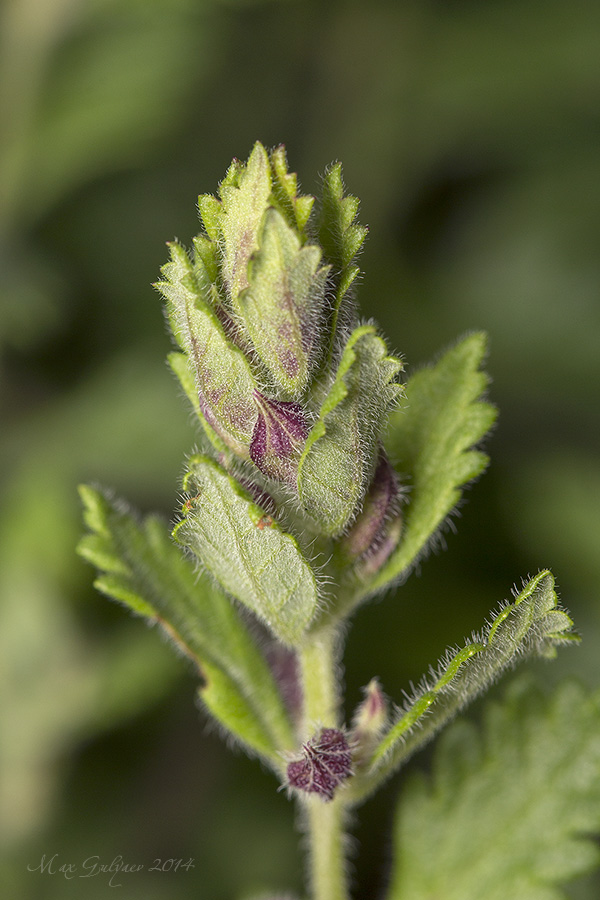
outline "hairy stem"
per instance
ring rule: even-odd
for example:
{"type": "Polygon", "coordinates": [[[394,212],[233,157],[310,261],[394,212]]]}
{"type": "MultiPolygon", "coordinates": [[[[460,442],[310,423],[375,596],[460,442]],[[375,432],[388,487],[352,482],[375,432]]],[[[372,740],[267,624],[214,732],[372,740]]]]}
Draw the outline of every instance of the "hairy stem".
{"type": "MultiPolygon", "coordinates": [[[[309,842],[309,856],[311,895],[312,900],[348,900],[345,858],[346,841],[344,828],[346,816],[343,794],[328,802],[317,796],[310,796],[304,803],[309,842]]],[[[339,687],[338,669],[339,633],[334,629],[324,629],[310,635],[305,645],[299,652],[304,704],[302,733],[305,740],[320,727],[339,727],[339,687]]]]}
{"type": "Polygon", "coordinates": [[[306,804],[306,811],[310,844],[310,872],[311,900],[349,900],[346,875],[345,855],[346,851],[345,825],[346,813],[342,798],[338,797],[327,803],[319,797],[311,797],[306,804]]]}

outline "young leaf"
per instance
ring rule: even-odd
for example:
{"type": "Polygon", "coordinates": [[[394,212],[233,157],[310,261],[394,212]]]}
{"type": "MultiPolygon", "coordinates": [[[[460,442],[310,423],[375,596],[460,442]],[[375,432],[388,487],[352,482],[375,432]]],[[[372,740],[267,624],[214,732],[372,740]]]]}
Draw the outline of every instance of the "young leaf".
{"type": "Polygon", "coordinates": [[[404,791],[395,827],[396,856],[387,900],[484,900],[567,900],[560,886],[600,864],[600,850],[592,835],[600,832],[600,693],[590,694],[577,684],[564,683],[549,700],[523,681],[514,684],[503,703],[489,706],[481,735],[474,726],[459,721],[442,738],[434,760],[433,779],[413,778],[404,791]]]}
{"type": "Polygon", "coordinates": [[[367,232],[366,228],[355,223],[359,202],[356,197],[349,195],[344,198],[344,189],[341,164],[337,163],[328,170],[324,177],[319,228],[319,240],[326,258],[333,266],[335,274],[335,293],[331,320],[330,341],[328,360],[330,362],[338,329],[338,324],[344,301],[360,270],[354,261],[364,242],[367,232]]]}
{"type": "Polygon", "coordinates": [[[328,535],[337,535],[347,526],[363,496],[373,471],[378,451],[377,438],[387,412],[403,390],[395,380],[402,367],[400,361],[388,355],[385,344],[372,325],[364,325],[355,330],[348,341],[338,368],[335,380],[320,410],[319,418],[311,430],[299,464],[298,487],[302,505],[328,535]]]}
{"type": "Polygon", "coordinates": [[[246,164],[235,168],[235,178],[226,178],[221,186],[222,210],[221,222],[223,247],[223,274],[230,298],[234,301],[248,285],[248,264],[252,255],[258,247],[258,240],[264,214],[268,206],[271,189],[271,181],[269,161],[265,148],[257,141],[246,164]]]}
{"type": "MultiPolygon", "coordinates": [[[[254,399],[255,381],[249,364],[241,350],[229,340],[215,311],[204,300],[198,286],[191,261],[183,248],[176,244],[170,245],[172,260],[161,269],[166,280],[157,285],[166,299],[170,322],[175,338],[187,356],[190,368],[194,371],[202,422],[206,421],[213,432],[240,457],[247,458],[249,445],[257,417],[257,411],[254,399]]],[[[182,382],[187,393],[190,385],[182,382]]]]}
{"type": "Polygon", "coordinates": [[[100,571],[95,585],[99,591],[124,604],[137,614],[159,623],[176,645],[194,660],[205,682],[199,693],[203,702],[216,719],[251,750],[278,766],[280,751],[290,746],[292,740],[289,721],[270,671],[228,598],[210,584],[207,578],[198,578],[191,564],[173,542],[164,523],[154,516],[140,522],[122,505],[89,486],[81,486],[80,492],[85,508],[85,517],[90,533],[82,538],[77,551],[100,571]]]}
{"type": "Polygon", "coordinates": [[[572,632],[573,623],[568,614],[559,606],[552,574],[545,569],[527,583],[512,604],[506,604],[480,636],[475,637],[461,650],[448,653],[429,677],[425,677],[378,744],[355,784],[355,795],[361,798],[370,793],[427,741],[461,709],[484,690],[509,666],[525,655],[554,656],[557,645],[578,640],[572,632]]]}
{"type": "Polygon", "coordinates": [[[371,581],[365,582],[362,595],[374,593],[405,574],[419,556],[461,497],[461,487],[483,472],[488,462],[487,456],[473,448],[489,430],[496,418],[496,409],[480,399],[489,379],[479,368],[486,351],[486,335],[474,332],[446,353],[435,366],[418,371],[406,384],[406,405],[391,415],[386,446],[403,483],[407,477],[410,485],[407,504],[403,507],[404,519],[403,536],[397,549],[371,581]]]}
{"type": "Polygon", "coordinates": [[[282,642],[291,645],[299,643],[305,630],[316,612],[318,597],[314,574],[302,555],[294,538],[281,529],[234,479],[207,457],[197,456],[192,459],[183,487],[191,495],[184,506],[185,516],[173,532],[176,540],[191,550],[225,590],[254,612],[282,642]]]}
{"type": "Polygon", "coordinates": [[[265,214],[258,247],[249,264],[248,287],[240,295],[235,304],[241,315],[259,358],[279,388],[291,396],[299,396],[307,385],[323,306],[327,267],[319,267],[322,251],[314,244],[301,245],[300,238],[276,209],[269,209],[265,214]]]}
{"type": "Polygon", "coordinates": [[[299,452],[307,437],[308,429],[305,412],[300,405],[294,402],[271,400],[256,390],[255,394],[258,410],[258,417],[250,447],[250,457],[260,471],[268,477],[295,486],[297,475],[297,467],[299,452]]]}
{"type": "Polygon", "coordinates": [[[190,366],[187,354],[177,351],[172,351],[167,356],[167,361],[172,371],[177,378],[186,396],[202,425],[204,432],[215,449],[220,452],[224,452],[228,450],[227,446],[210,426],[202,413],[194,373],[190,366]]]}
{"type": "Polygon", "coordinates": [[[300,235],[304,236],[304,231],[314,204],[314,197],[307,195],[298,195],[297,175],[288,171],[285,147],[281,144],[271,152],[270,158],[273,180],[271,200],[276,208],[285,216],[289,224],[296,229],[300,235]]]}

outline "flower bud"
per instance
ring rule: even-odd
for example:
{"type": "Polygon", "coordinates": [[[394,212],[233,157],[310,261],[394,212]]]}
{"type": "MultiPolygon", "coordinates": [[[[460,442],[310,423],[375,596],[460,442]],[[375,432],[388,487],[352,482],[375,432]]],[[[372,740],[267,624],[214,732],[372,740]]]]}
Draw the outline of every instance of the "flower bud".
{"type": "Polygon", "coordinates": [[[364,689],[364,698],[357,708],[353,718],[353,725],[351,736],[354,747],[354,757],[358,765],[366,761],[384,730],[388,720],[388,704],[385,696],[382,691],[378,680],[374,677],[364,689]]]}
{"type": "Polygon", "coordinates": [[[287,779],[290,787],[306,793],[317,793],[324,801],[331,801],[337,788],[352,775],[352,754],[347,740],[343,732],[334,728],[325,728],[302,746],[302,757],[289,763],[287,769],[287,779]]]}
{"type": "Polygon", "coordinates": [[[384,452],[381,448],[378,461],[372,481],[365,498],[362,510],[340,542],[340,552],[348,560],[357,561],[357,571],[371,574],[380,568],[397,545],[401,533],[402,523],[399,500],[400,495],[397,476],[384,452]]]}
{"type": "Polygon", "coordinates": [[[170,364],[185,390],[223,468],[242,484],[246,478],[280,499],[295,494],[293,516],[307,522],[313,534],[343,541],[340,555],[365,568],[383,558],[397,536],[396,483],[388,462],[380,458],[380,435],[388,413],[402,391],[397,379],[403,365],[391,356],[373,324],[359,324],[349,291],[358,271],[354,262],[367,230],[354,223],[359,200],[344,195],[339,165],[325,175],[319,221],[310,223],[313,197],[299,195],[296,176],[288,171],[283,147],[269,153],[257,142],[246,163],[234,160],[220,186],[218,196],[202,195],[197,203],[205,232],[194,238],[192,254],[176,243],[171,244],[171,261],[162,269],[163,281],[158,285],[165,298],[168,318],[179,352],[170,355],[170,364]]]}

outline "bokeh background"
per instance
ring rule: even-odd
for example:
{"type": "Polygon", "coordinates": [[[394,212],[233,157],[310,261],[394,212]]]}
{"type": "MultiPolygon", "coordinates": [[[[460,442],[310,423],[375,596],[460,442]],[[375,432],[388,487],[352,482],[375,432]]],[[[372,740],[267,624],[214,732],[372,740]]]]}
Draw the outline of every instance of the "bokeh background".
{"type": "MultiPolygon", "coordinates": [[[[469,329],[486,329],[490,336],[491,398],[502,412],[489,446],[492,468],[472,490],[443,552],[431,557],[399,592],[361,610],[349,635],[346,676],[349,713],[373,674],[394,698],[452,643],[460,642],[521,577],[549,565],[584,638],[581,648],[563,650],[557,663],[530,667],[544,683],[571,672],[591,685],[600,683],[600,465],[600,4],[595,0],[337,0],[4,0],[0,13],[0,254],[1,428],[0,441],[0,623],[2,896],[16,900],[110,897],[107,876],[80,881],[26,871],[57,853],[55,866],[92,857],[146,865],[144,871],[124,877],[121,897],[149,900],[242,900],[268,889],[300,889],[303,871],[289,802],[259,765],[227,751],[194,704],[194,675],[156,634],[92,591],[92,572],[73,553],[82,526],[75,485],[83,479],[110,485],[144,511],[173,513],[184,457],[197,440],[187,409],[163,361],[169,345],[153,283],[166,256],[165,241],[176,236],[186,243],[197,230],[196,194],[214,190],[233,155],[245,158],[256,138],[271,146],[284,142],[305,191],[314,192],[328,163],[341,158],[348,188],[362,199],[361,220],[370,226],[359,296],[365,313],[375,317],[412,372],[469,329]],[[148,873],[154,859],[193,858],[195,867],[176,873],[148,873]]],[[[354,878],[360,898],[378,898],[389,863],[391,821],[400,778],[361,811],[354,878]]],[[[590,876],[569,888],[572,898],[592,900],[600,894],[599,881],[590,876]]],[[[414,764],[427,766],[427,751],[414,764]]]]}

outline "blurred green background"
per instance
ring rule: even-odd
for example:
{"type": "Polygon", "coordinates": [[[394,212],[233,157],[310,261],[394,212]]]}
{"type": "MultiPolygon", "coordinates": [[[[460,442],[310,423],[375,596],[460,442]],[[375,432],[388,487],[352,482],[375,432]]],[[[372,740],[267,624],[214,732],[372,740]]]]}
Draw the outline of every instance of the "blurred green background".
{"type": "MultiPolygon", "coordinates": [[[[582,0],[337,0],[4,0],[0,13],[0,328],[1,356],[0,513],[0,818],[0,894],[12,900],[107,897],[108,876],[80,880],[27,871],[45,858],[80,866],[88,857],[144,864],[144,872],[123,876],[122,896],[147,900],[241,900],[267,889],[300,889],[303,871],[289,802],[259,765],[227,751],[194,705],[195,677],[158,635],[94,593],[91,572],[73,553],[82,526],[75,485],[85,479],[112,486],[143,510],[173,515],[184,457],[197,439],[186,407],[163,361],[168,348],[158,296],[150,287],[166,257],[165,240],[197,233],[196,196],[215,189],[233,155],[245,159],[256,138],[271,146],[284,142],[305,191],[314,192],[328,163],[341,158],[348,188],[362,199],[361,220],[370,226],[359,293],[364,314],[376,318],[411,372],[471,328],[490,334],[491,399],[501,408],[500,423],[488,443],[492,464],[445,536],[449,551],[432,556],[401,590],[361,610],[349,635],[346,677],[349,713],[373,674],[393,698],[451,643],[460,642],[521,577],[549,565],[585,640],[579,649],[564,650],[555,664],[533,667],[544,682],[573,672],[590,684],[600,682],[600,501],[600,3],[582,0]],[[193,858],[195,868],[177,872],[147,872],[155,858],[193,858]]],[[[355,869],[356,897],[378,898],[389,866],[391,816],[400,778],[361,811],[355,869]]],[[[572,898],[597,899],[600,885],[592,876],[569,888],[572,898]]]]}

